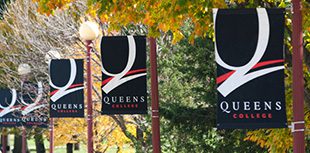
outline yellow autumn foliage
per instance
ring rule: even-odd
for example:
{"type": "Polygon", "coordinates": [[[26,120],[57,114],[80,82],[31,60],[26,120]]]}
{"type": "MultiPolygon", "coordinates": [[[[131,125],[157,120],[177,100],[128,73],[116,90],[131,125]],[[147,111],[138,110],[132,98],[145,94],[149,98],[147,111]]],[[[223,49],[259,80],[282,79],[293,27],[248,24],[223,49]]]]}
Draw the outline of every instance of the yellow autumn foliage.
{"type": "MultiPolygon", "coordinates": [[[[149,36],[153,36],[155,37],[159,36],[160,31],[166,32],[170,31],[174,34],[173,43],[180,41],[184,35],[180,32],[181,28],[185,21],[189,19],[198,24],[195,24],[193,29],[192,34],[196,36],[207,36],[209,24],[212,22],[212,8],[227,8],[224,0],[201,0],[197,1],[175,0],[166,1],[152,0],[140,0],[110,1],[93,0],[95,1],[88,1],[88,14],[99,18],[104,23],[109,23],[109,31],[119,30],[121,26],[125,26],[131,24],[143,24],[149,27],[149,36]]],[[[54,9],[64,8],[76,0],[48,0],[50,1],[42,0],[33,0],[39,4],[39,12],[44,13],[48,15],[53,14],[54,9]]]]}
{"type": "MultiPolygon", "coordinates": [[[[184,36],[178,33],[186,20],[190,20],[195,24],[191,33],[190,41],[192,41],[196,35],[204,37],[213,29],[208,27],[212,24],[212,8],[228,8],[227,4],[234,5],[242,4],[241,5],[257,5],[260,2],[240,0],[232,0],[228,1],[222,0],[198,0],[194,1],[182,0],[171,0],[167,1],[153,0],[133,0],[119,1],[115,0],[111,1],[93,0],[88,2],[88,14],[99,18],[101,22],[109,24],[109,31],[119,30],[121,26],[125,26],[131,24],[145,24],[148,28],[149,36],[158,37],[160,31],[166,32],[171,31],[176,38],[174,38],[174,42],[179,41],[184,36]]],[[[49,15],[53,14],[53,10],[67,8],[77,0],[32,0],[38,3],[38,11],[49,15]]],[[[268,0],[264,2],[280,7],[287,7],[287,1],[268,0]]],[[[304,16],[309,16],[309,4],[306,0],[302,0],[303,5],[302,9],[304,16]]],[[[309,18],[304,18],[303,26],[309,32],[310,21],[309,18]]],[[[307,37],[306,42],[310,41],[307,37]]]]}

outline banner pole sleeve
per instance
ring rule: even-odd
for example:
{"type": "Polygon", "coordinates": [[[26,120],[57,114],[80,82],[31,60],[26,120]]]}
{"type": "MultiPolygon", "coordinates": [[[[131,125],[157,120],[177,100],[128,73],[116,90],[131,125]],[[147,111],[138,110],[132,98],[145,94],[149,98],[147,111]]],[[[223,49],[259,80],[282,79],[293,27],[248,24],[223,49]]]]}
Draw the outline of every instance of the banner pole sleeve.
{"type": "MultiPolygon", "coordinates": [[[[302,25],[301,4],[300,0],[294,0],[292,1],[293,5],[292,36],[293,56],[293,120],[294,122],[299,121],[304,121],[304,90],[303,67],[302,63],[303,59],[303,52],[302,29],[302,25]]],[[[304,130],[297,130],[300,129],[304,129],[305,127],[304,122],[301,123],[303,124],[296,124],[296,127],[293,128],[297,129],[293,132],[293,149],[294,153],[305,153],[305,137],[304,130]]]]}
{"type": "Polygon", "coordinates": [[[91,67],[91,51],[92,47],[90,46],[92,42],[90,40],[86,42],[87,52],[87,123],[88,143],[88,153],[93,153],[93,117],[92,110],[93,112],[92,99],[92,81],[91,74],[92,76],[91,67]]]}
{"type": "Polygon", "coordinates": [[[7,132],[5,128],[4,130],[3,128],[1,137],[2,139],[2,152],[5,153],[8,151],[6,150],[7,148],[7,139],[8,141],[7,136],[7,132]]]}
{"type": "Polygon", "coordinates": [[[26,131],[26,127],[23,126],[22,129],[22,153],[26,153],[27,151],[27,144],[26,131]]]}
{"type": "Polygon", "coordinates": [[[52,118],[50,118],[50,147],[49,145],[50,148],[49,149],[50,153],[53,153],[54,149],[54,119],[52,118]]]}
{"type": "Polygon", "coordinates": [[[160,129],[159,114],[159,110],[158,91],[158,84],[157,67],[157,63],[156,44],[156,40],[155,38],[151,38],[149,39],[150,43],[150,55],[151,75],[151,94],[152,100],[151,98],[152,104],[152,139],[153,149],[153,153],[159,153],[161,152],[160,143],[160,129]]]}

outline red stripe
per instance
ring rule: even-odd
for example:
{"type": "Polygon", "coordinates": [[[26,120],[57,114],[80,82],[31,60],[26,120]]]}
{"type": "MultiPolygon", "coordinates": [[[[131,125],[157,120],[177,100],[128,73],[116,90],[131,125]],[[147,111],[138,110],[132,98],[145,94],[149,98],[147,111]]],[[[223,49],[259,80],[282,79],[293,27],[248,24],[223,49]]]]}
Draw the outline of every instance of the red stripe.
{"type": "MultiPolygon", "coordinates": [[[[21,105],[18,105],[10,107],[11,109],[15,108],[19,108],[21,105]]],[[[1,113],[4,109],[1,109],[3,110],[0,110],[1,113]]]]}
{"type": "MultiPolygon", "coordinates": [[[[280,60],[274,60],[266,61],[258,63],[251,68],[252,69],[254,69],[268,65],[271,65],[272,64],[284,62],[284,60],[282,59],[280,60]]],[[[217,76],[216,82],[217,84],[221,83],[227,79],[229,77],[236,71],[234,69],[233,71],[229,71],[229,72],[218,77],[217,76]]]]}
{"type": "Polygon", "coordinates": [[[20,105],[15,105],[17,106],[13,106],[10,108],[18,108],[22,106],[20,105]]]}
{"type": "Polygon", "coordinates": [[[284,60],[282,59],[280,60],[274,60],[262,62],[256,64],[252,69],[258,68],[261,67],[268,65],[271,65],[272,64],[284,62],[284,60]]]}
{"type": "MultiPolygon", "coordinates": [[[[70,86],[69,89],[80,86],[83,86],[85,84],[74,84],[70,86]]],[[[55,93],[59,91],[57,90],[59,89],[55,90],[51,92],[50,93],[51,96],[55,94],[55,93]]]]}
{"type": "Polygon", "coordinates": [[[236,71],[234,70],[232,71],[231,71],[223,75],[222,75],[216,79],[216,83],[218,84],[224,81],[229,77],[236,71]]]}
{"type": "MultiPolygon", "coordinates": [[[[146,69],[136,69],[138,70],[133,70],[126,73],[125,76],[133,74],[142,72],[146,72],[146,69]]],[[[114,78],[115,77],[110,77],[102,81],[102,85],[105,85],[106,84],[114,78]]]]}
{"type": "Polygon", "coordinates": [[[108,78],[103,81],[102,80],[102,85],[108,84],[107,83],[111,80],[113,80],[111,79],[115,77],[111,77],[109,78],[108,78]]]}
{"type": "Polygon", "coordinates": [[[146,72],[146,69],[136,69],[138,70],[133,70],[126,73],[125,76],[132,74],[138,73],[141,72],[146,72]]]}

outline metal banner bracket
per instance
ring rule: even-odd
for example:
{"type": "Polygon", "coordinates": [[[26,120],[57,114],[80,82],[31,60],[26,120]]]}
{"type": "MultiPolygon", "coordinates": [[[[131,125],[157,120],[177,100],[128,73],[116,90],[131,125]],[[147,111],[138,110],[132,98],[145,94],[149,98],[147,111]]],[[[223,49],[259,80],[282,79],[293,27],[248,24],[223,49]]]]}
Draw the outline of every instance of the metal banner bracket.
{"type": "Polygon", "coordinates": [[[297,130],[295,125],[298,124],[303,124],[306,122],[304,121],[296,121],[294,122],[291,123],[291,126],[288,127],[291,128],[292,132],[292,133],[297,132],[302,132],[306,130],[304,128],[300,129],[301,128],[298,129],[297,130]]]}

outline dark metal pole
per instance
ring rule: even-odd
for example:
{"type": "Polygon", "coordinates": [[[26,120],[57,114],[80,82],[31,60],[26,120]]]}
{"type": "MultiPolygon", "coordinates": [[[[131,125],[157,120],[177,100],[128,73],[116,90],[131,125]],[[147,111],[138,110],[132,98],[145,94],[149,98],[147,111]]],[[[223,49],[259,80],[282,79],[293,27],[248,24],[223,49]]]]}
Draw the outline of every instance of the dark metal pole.
{"type": "Polygon", "coordinates": [[[22,130],[22,153],[26,153],[27,149],[26,142],[27,141],[26,138],[26,129],[23,125],[22,130]]]}
{"type": "Polygon", "coordinates": [[[87,121],[88,143],[88,153],[93,153],[93,118],[92,111],[93,113],[92,98],[92,81],[91,74],[92,76],[91,67],[91,51],[92,47],[90,46],[92,42],[91,40],[87,40],[86,42],[87,52],[87,121]]]}
{"type": "Polygon", "coordinates": [[[157,66],[157,61],[156,44],[156,40],[155,38],[151,38],[149,39],[150,43],[150,56],[151,76],[151,84],[152,110],[152,137],[153,153],[159,153],[161,152],[160,141],[160,129],[159,110],[158,90],[158,85],[157,66]]]}
{"type": "Polygon", "coordinates": [[[292,29],[293,27],[292,34],[293,57],[293,127],[293,149],[294,153],[305,153],[305,136],[304,131],[305,127],[304,122],[304,93],[303,64],[302,66],[303,58],[303,51],[302,28],[302,21],[301,8],[301,4],[300,0],[293,0],[293,12],[292,29]]]}
{"type": "Polygon", "coordinates": [[[50,153],[53,153],[54,147],[54,119],[52,118],[50,118],[50,145],[49,149],[50,153]]]}

